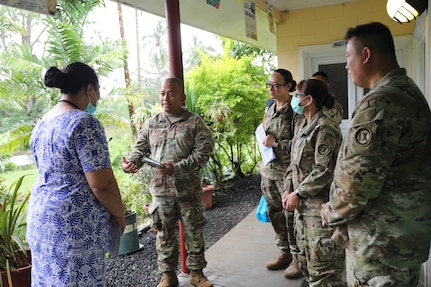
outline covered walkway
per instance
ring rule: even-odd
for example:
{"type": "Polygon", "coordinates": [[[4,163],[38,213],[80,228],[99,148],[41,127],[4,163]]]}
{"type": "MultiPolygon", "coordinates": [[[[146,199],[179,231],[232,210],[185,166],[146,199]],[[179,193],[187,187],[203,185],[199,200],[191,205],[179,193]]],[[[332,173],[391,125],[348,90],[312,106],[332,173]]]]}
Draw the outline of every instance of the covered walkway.
{"type": "MultiPolygon", "coordinates": [[[[207,277],[213,281],[215,287],[300,287],[303,279],[291,280],[283,278],[283,270],[275,271],[270,271],[265,268],[265,262],[278,254],[278,250],[274,242],[274,231],[269,223],[262,223],[258,221],[255,215],[256,210],[253,210],[250,214],[223,237],[212,246],[205,253],[208,265],[204,272],[207,277]]],[[[180,287],[193,287],[189,282],[188,275],[179,274],[180,287]]]]}
{"type": "MultiPolygon", "coordinates": [[[[208,262],[208,266],[204,271],[205,275],[213,282],[215,287],[301,287],[303,279],[290,280],[283,278],[283,270],[275,271],[270,271],[265,268],[265,262],[278,254],[278,250],[274,243],[274,231],[269,223],[260,223],[255,216],[256,208],[244,219],[223,237],[207,250],[205,254],[208,262]]],[[[179,277],[180,282],[179,287],[193,287],[189,282],[188,274],[180,274],[179,277]]],[[[417,287],[425,287],[425,277],[424,270],[421,270],[421,277],[417,287]]]]}

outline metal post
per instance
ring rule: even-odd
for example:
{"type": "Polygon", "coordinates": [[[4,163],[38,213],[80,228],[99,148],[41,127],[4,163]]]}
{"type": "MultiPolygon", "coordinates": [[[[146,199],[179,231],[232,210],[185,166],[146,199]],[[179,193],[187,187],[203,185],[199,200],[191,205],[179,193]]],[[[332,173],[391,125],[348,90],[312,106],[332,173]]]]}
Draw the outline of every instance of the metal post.
{"type": "Polygon", "coordinates": [[[168,40],[168,51],[170,71],[171,75],[183,80],[183,70],[182,55],[181,40],[180,21],[179,0],[166,0],[165,10],[167,24],[168,40]]]}
{"type": "MultiPolygon", "coordinates": [[[[165,12],[167,25],[168,39],[168,46],[169,66],[171,75],[180,79],[183,80],[183,72],[182,53],[181,42],[180,17],[179,0],[165,0],[165,12]]],[[[185,247],[184,241],[183,226],[181,220],[179,220],[180,247],[182,262],[182,272],[188,274],[189,270],[187,269],[186,264],[187,253],[185,247]]]]}

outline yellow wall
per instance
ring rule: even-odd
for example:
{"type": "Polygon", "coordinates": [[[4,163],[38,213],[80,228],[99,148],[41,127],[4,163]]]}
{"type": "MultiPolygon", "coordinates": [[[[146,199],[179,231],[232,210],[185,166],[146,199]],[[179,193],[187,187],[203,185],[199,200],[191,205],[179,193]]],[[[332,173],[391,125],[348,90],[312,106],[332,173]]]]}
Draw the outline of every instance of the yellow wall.
{"type": "Polygon", "coordinates": [[[298,47],[307,45],[330,44],[334,41],[343,40],[345,33],[349,27],[353,27],[359,24],[368,23],[372,21],[378,21],[388,26],[394,36],[411,35],[414,29],[414,22],[401,24],[390,19],[386,11],[386,6],[387,0],[359,0],[357,1],[334,5],[285,12],[283,16],[282,22],[277,23],[276,29],[278,62],[280,68],[285,68],[291,71],[295,79],[299,79],[299,56],[298,47]]]}

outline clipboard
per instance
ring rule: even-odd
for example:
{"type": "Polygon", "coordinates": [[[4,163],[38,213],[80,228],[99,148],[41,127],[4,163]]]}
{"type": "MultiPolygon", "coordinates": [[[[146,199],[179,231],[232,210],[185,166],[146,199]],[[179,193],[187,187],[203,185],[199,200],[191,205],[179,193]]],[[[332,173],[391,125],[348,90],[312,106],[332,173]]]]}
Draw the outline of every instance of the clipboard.
{"type": "Polygon", "coordinates": [[[147,157],[143,157],[142,160],[144,162],[148,163],[150,166],[158,168],[166,168],[166,166],[159,162],[147,157]]]}
{"type": "Polygon", "coordinates": [[[119,247],[121,239],[122,232],[121,231],[121,225],[114,225],[112,226],[111,227],[111,231],[110,235],[111,237],[106,251],[107,251],[113,259],[117,258],[119,254],[119,247]]]}

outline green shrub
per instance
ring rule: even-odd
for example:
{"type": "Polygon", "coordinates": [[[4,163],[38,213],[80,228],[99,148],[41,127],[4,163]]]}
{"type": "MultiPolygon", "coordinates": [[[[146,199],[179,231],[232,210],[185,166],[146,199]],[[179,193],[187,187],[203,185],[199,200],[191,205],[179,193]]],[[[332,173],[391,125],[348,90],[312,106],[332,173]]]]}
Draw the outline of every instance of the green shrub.
{"type": "Polygon", "coordinates": [[[5,271],[9,269],[22,267],[28,265],[28,261],[25,250],[27,246],[23,239],[26,227],[26,214],[27,204],[30,194],[29,192],[20,194],[20,189],[25,176],[22,177],[8,188],[5,186],[4,182],[1,182],[0,187],[0,197],[1,201],[0,214],[0,246],[2,251],[0,254],[0,271],[5,271]]]}
{"type": "Polygon", "coordinates": [[[134,174],[128,174],[123,172],[121,168],[114,170],[115,175],[120,189],[122,200],[126,210],[135,210],[138,216],[145,215],[143,211],[143,206],[146,204],[151,202],[152,198],[148,188],[151,177],[151,169],[147,166],[143,166],[138,173],[134,174]]]}

